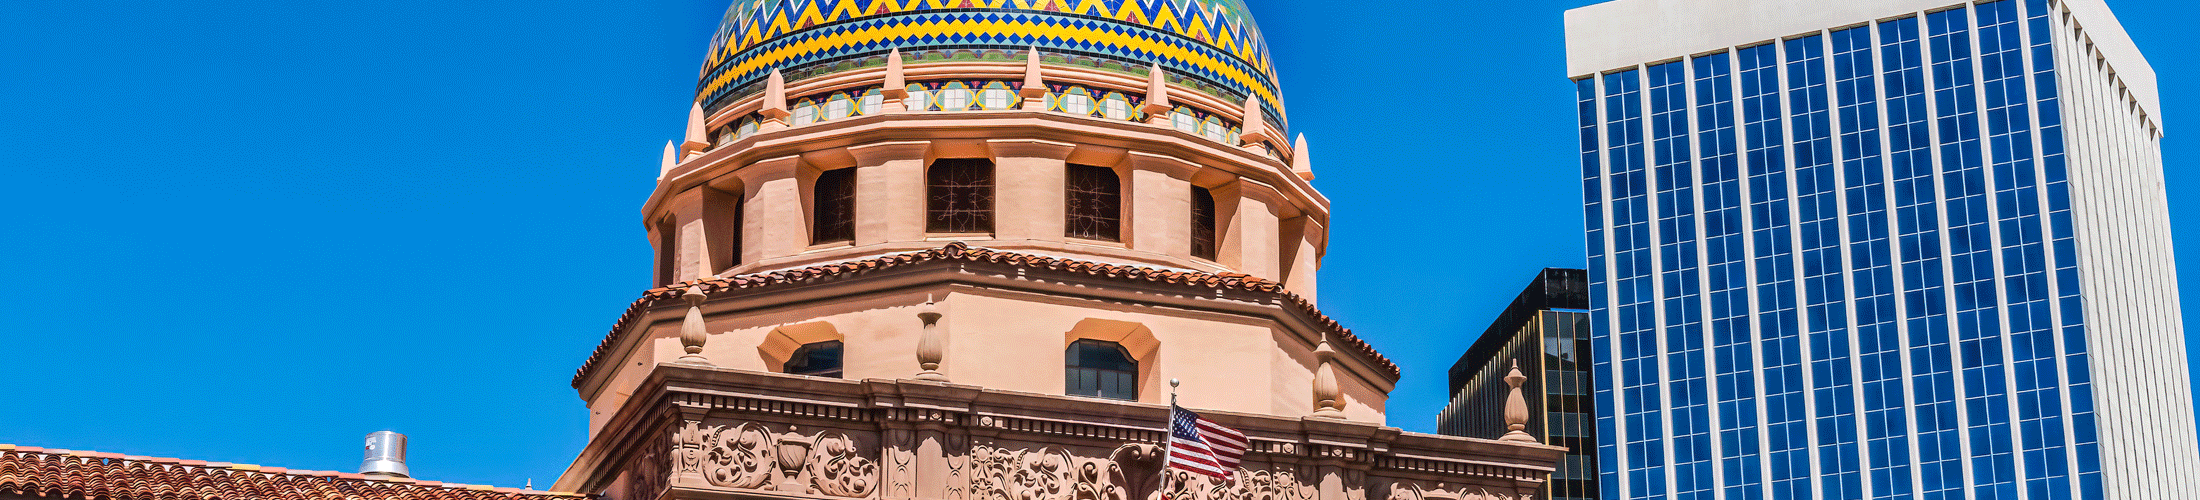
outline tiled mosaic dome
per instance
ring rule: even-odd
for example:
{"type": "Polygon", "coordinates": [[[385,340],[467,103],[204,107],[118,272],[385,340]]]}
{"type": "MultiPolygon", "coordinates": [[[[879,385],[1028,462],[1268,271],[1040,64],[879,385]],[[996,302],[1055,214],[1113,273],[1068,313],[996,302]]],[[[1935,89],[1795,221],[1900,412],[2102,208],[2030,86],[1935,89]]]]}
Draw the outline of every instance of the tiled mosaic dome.
{"type": "Polygon", "coordinates": [[[725,16],[704,65],[697,96],[707,109],[717,109],[729,101],[754,93],[774,68],[795,79],[798,73],[813,75],[844,67],[859,67],[894,48],[905,52],[968,49],[1022,49],[1035,46],[1049,54],[1068,54],[1123,63],[1134,68],[1158,62],[1172,74],[1239,95],[1258,95],[1277,125],[1282,124],[1277,86],[1268,50],[1245,5],[1239,0],[736,0],[725,16]]]}

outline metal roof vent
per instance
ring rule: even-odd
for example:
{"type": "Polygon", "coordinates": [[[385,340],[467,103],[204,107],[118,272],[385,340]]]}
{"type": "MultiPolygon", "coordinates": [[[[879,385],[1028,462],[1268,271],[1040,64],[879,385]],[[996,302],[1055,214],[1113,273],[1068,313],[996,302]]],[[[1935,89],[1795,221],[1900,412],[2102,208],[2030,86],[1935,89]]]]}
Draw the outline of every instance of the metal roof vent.
{"type": "Polygon", "coordinates": [[[409,478],[409,471],[405,463],[406,457],[406,436],[392,431],[377,431],[366,436],[365,445],[365,458],[360,467],[360,474],[372,476],[402,478],[409,478]]]}

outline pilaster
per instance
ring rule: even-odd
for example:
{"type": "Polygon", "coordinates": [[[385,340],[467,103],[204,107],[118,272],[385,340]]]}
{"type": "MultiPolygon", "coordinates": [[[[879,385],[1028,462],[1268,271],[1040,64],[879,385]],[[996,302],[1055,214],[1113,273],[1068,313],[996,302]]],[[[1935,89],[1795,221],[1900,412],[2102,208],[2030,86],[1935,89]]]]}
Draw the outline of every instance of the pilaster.
{"type": "Polygon", "coordinates": [[[846,150],[854,157],[857,169],[857,190],[855,244],[859,246],[895,241],[919,241],[924,238],[925,188],[925,159],[930,150],[930,143],[922,141],[876,143],[850,147],[846,150]]]}
{"type": "Polygon", "coordinates": [[[1283,255],[1281,261],[1285,267],[1283,274],[1283,283],[1286,289],[1312,302],[1316,301],[1317,287],[1317,277],[1322,252],[1326,245],[1327,231],[1326,225],[1309,214],[1283,220],[1281,240],[1283,255]]]}
{"type": "Polygon", "coordinates": [[[1198,165],[1174,157],[1131,151],[1126,156],[1131,176],[1126,201],[1132,209],[1127,242],[1133,248],[1180,258],[1190,258],[1190,177],[1200,169],[1198,165]]]}
{"type": "Polygon", "coordinates": [[[797,176],[801,162],[797,155],[758,161],[736,171],[746,189],[742,262],[754,262],[801,253],[807,246],[808,232],[799,183],[797,176]]]}
{"type": "Polygon", "coordinates": [[[1232,218],[1228,226],[1230,230],[1221,236],[1231,242],[1223,248],[1234,247],[1237,251],[1232,265],[1242,273],[1271,280],[1281,280],[1283,267],[1281,245],[1287,243],[1281,239],[1281,218],[1278,212],[1288,204],[1276,192],[1273,187],[1248,179],[1241,179],[1237,182],[1235,212],[1225,216],[1232,218]]]}
{"type": "Polygon", "coordinates": [[[995,182],[996,238],[1005,240],[1028,239],[1058,239],[1064,236],[1066,221],[1066,160],[1076,148],[1075,144],[1031,139],[995,140],[986,142],[995,161],[995,182]]]}
{"type": "Polygon", "coordinates": [[[671,229],[675,234],[673,239],[675,246],[671,251],[673,276],[669,282],[679,282],[691,280],[711,274],[706,241],[708,234],[704,213],[704,193],[709,189],[697,187],[674,196],[668,206],[673,222],[671,229]]]}

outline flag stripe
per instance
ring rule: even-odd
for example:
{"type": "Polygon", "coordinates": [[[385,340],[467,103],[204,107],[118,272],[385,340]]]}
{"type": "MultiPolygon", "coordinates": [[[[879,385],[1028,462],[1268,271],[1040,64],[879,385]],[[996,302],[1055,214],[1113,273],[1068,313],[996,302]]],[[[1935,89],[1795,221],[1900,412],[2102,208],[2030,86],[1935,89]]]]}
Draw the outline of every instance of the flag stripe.
{"type": "Polygon", "coordinates": [[[1217,424],[1184,409],[1172,406],[1170,421],[1169,459],[1171,467],[1226,480],[1240,464],[1240,460],[1249,447],[1249,441],[1243,433],[1217,424]]]}

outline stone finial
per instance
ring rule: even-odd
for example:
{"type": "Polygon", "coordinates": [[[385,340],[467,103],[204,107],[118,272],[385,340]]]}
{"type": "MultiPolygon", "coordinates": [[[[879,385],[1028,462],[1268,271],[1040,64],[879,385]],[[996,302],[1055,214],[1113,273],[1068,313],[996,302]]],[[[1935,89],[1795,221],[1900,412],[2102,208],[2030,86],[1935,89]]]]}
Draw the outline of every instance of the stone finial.
{"type": "Polygon", "coordinates": [[[682,146],[687,153],[692,154],[700,153],[709,149],[711,145],[708,138],[707,117],[699,102],[692,105],[689,117],[684,141],[682,146]]]}
{"type": "Polygon", "coordinates": [[[943,316],[937,309],[936,305],[928,295],[927,302],[922,305],[917,315],[923,325],[916,353],[921,369],[916,378],[921,380],[945,382],[949,380],[944,374],[938,371],[944,356],[944,333],[938,328],[938,322],[943,316]]]}
{"type": "Polygon", "coordinates": [[[1030,103],[1034,100],[1042,101],[1040,105],[1043,109],[1043,99],[1048,91],[1042,76],[1041,63],[1041,52],[1035,45],[1027,51],[1025,77],[1018,94],[1025,99],[1027,108],[1032,107],[1030,103]]]}
{"type": "Polygon", "coordinates": [[[1262,105],[1258,97],[1249,93],[1244,102],[1242,124],[1240,136],[1241,145],[1249,146],[1271,141],[1280,142],[1281,138],[1265,124],[1265,116],[1262,105]]]}
{"type": "Polygon", "coordinates": [[[660,179],[679,164],[678,153],[678,148],[674,142],[668,140],[665,145],[661,162],[660,179]]]}
{"type": "Polygon", "coordinates": [[[768,77],[763,100],[759,113],[768,119],[782,121],[791,115],[788,104],[785,79],[781,71],[775,68],[768,77]]]}
{"type": "Polygon", "coordinates": [[[1170,102],[1166,85],[1166,74],[1164,69],[1157,63],[1151,66],[1145,101],[1141,109],[1156,119],[1156,123],[1166,123],[1167,114],[1173,111],[1174,107],[1170,102]]]}
{"type": "Polygon", "coordinates": [[[701,286],[688,288],[681,297],[689,304],[680,332],[680,338],[685,354],[678,359],[676,363],[708,366],[712,365],[702,354],[703,348],[708,339],[702,312],[700,307],[707,298],[701,286]]]}
{"type": "Polygon", "coordinates": [[[1297,136],[1293,151],[1293,173],[1303,180],[1311,181],[1316,178],[1311,168],[1311,159],[1307,141],[1303,133],[1297,136]]]}
{"type": "Polygon", "coordinates": [[[1504,411],[1504,417],[1509,431],[1499,439],[1503,441],[1526,442],[1539,442],[1525,431],[1526,425],[1529,419],[1529,412],[1521,386],[1527,379],[1518,366],[1518,361],[1514,359],[1510,372],[1503,379],[1510,387],[1504,411]]]}
{"type": "Polygon", "coordinates": [[[884,81],[882,87],[882,94],[885,100],[895,102],[908,98],[910,94],[907,90],[905,64],[898,48],[891,50],[887,56],[884,81]]]}
{"type": "Polygon", "coordinates": [[[1315,376],[1313,392],[1315,405],[1314,416],[1328,418],[1344,418],[1344,404],[1336,374],[1335,362],[1336,352],[1325,339],[1315,350],[1319,363],[1315,376]]]}

